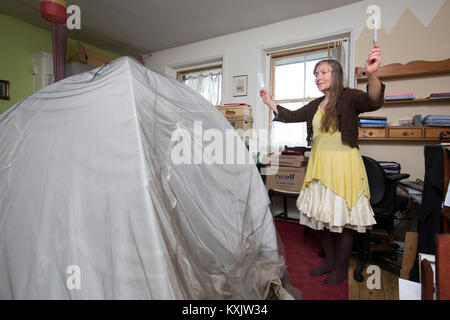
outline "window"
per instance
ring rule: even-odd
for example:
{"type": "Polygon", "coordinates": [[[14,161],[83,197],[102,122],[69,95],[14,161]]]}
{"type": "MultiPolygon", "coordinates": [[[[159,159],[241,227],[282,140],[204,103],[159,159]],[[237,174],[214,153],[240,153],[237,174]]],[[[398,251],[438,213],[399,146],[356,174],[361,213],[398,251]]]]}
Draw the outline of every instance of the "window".
{"type": "Polygon", "coordinates": [[[214,105],[221,105],[222,81],[222,66],[216,65],[217,66],[206,67],[197,69],[193,69],[177,72],[177,79],[181,82],[188,86],[202,95],[206,99],[214,105]]]}
{"type": "MultiPolygon", "coordinates": [[[[317,62],[325,59],[332,58],[340,61],[346,74],[345,68],[347,65],[345,51],[342,45],[343,41],[328,43],[295,50],[285,51],[270,54],[271,64],[271,78],[273,98],[277,103],[290,110],[295,110],[305,105],[309,102],[323,95],[317,88],[315,84],[315,77],[313,73],[314,68],[317,62]]],[[[271,142],[272,148],[277,149],[287,146],[307,146],[307,141],[306,122],[302,123],[289,123],[273,122],[270,116],[271,136],[271,142]]]]}

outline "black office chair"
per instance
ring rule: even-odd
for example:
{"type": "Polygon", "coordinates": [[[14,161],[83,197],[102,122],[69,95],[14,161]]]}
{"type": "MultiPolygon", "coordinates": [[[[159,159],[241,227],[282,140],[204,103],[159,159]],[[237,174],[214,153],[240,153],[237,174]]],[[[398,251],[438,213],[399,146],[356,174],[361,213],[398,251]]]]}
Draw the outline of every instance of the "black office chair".
{"type": "MultiPolygon", "coordinates": [[[[370,202],[375,215],[376,224],[372,229],[383,229],[393,236],[394,222],[394,216],[396,212],[405,210],[408,204],[408,198],[397,195],[397,185],[399,181],[409,177],[409,174],[386,174],[378,162],[371,158],[362,156],[367,174],[371,197],[370,202]]],[[[389,250],[375,251],[370,251],[370,229],[364,233],[360,233],[355,238],[355,245],[360,245],[357,250],[358,256],[358,262],[354,271],[354,279],[361,283],[364,279],[362,272],[366,263],[370,260],[379,266],[400,276],[401,267],[384,259],[384,257],[388,257],[392,260],[396,260],[397,254],[394,249],[389,250]]],[[[391,239],[393,243],[393,237],[391,239]]]]}

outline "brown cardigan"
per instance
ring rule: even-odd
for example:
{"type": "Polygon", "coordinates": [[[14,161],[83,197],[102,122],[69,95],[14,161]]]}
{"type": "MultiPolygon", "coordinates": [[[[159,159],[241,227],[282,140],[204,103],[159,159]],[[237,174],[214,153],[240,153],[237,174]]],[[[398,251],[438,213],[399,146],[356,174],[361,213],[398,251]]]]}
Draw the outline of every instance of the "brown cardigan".
{"type": "MultiPolygon", "coordinates": [[[[370,100],[368,93],[356,89],[346,88],[343,90],[337,105],[338,128],[341,133],[342,142],[347,144],[351,147],[358,147],[357,141],[358,137],[358,115],[363,112],[374,111],[380,108],[384,102],[384,97],[385,85],[382,84],[381,93],[377,102],[373,104],[370,100]]],[[[312,144],[313,129],[312,122],[314,116],[320,103],[324,98],[323,96],[312,101],[303,107],[293,111],[287,109],[279,105],[277,107],[278,113],[273,120],[286,123],[295,122],[307,122],[307,139],[308,145],[312,144]]],[[[366,89],[368,90],[368,85],[366,89]]]]}

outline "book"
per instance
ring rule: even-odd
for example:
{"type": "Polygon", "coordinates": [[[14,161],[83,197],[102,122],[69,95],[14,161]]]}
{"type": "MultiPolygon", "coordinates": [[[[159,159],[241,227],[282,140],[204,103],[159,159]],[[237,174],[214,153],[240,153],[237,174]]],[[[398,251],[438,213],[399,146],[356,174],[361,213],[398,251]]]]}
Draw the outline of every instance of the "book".
{"type": "Polygon", "coordinates": [[[387,117],[371,116],[360,116],[359,119],[365,119],[380,120],[387,120],[387,117]]]}
{"type": "Polygon", "coordinates": [[[392,94],[388,95],[385,97],[385,101],[389,101],[404,100],[411,100],[415,99],[413,93],[404,93],[400,94],[392,94]]]}
{"type": "Polygon", "coordinates": [[[443,99],[450,98],[450,92],[446,92],[444,93],[435,93],[429,94],[431,95],[427,98],[430,99],[443,99]]]}
{"type": "Polygon", "coordinates": [[[386,124],[387,122],[387,120],[379,120],[365,119],[361,119],[359,120],[361,124],[386,124]]]}
{"type": "Polygon", "coordinates": [[[385,96],[388,97],[397,97],[402,96],[400,97],[407,96],[413,96],[413,93],[404,93],[400,94],[392,94],[385,96]]]}
{"type": "Polygon", "coordinates": [[[250,105],[245,103],[230,103],[228,104],[224,104],[221,106],[246,106],[250,107],[250,105]]]}
{"type": "Polygon", "coordinates": [[[401,170],[401,166],[400,163],[392,161],[377,161],[383,169],[387,174],[399,174],[401,170]]]}
{"type": "Polygon", "coordinates": [[[422,123],[427,126],[450,126],[450,115],[428,115],[423,118],[422,123]]]}
{"type": "Polygon", "coordinates": [[[361,125],[360,123],[360,127],[386,127],[386,124],[366,124],[362,123],[361,125]]]}
{"type": "Polygon", "coordinates": [[[384,169],[385,173],[388,174],[400,174],[400,170],[390,169],[384,169]]]}
{"type": "Polygon", "coordinates": [[[416,98],[413,96],[402,96],[392,97],[386,96],[385,99],[385,101],[389,101],[406,100],[413,100],[416,98]]]}

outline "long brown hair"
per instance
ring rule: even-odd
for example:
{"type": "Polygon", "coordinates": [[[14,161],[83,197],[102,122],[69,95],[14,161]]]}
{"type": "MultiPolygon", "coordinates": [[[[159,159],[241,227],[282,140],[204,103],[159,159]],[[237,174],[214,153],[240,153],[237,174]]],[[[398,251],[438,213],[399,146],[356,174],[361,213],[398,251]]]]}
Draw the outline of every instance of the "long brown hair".
{"type": "Polygon", "coordinates": [[[332,59],[328,59],[319,61],[315,66],[314,70],[314,74],[316,73],[316,69],[323,63],[327,63],[330,68],[332,73],[332,77],[330,89],[329,99],[324,116],[322,119],[321,124],[322,129],[326,132],[331,131],[338,131],[337,107],[337,103],[340,96],[344,88],[343,83],[343,72],[342,67],[338,61],[332,59]]]}

